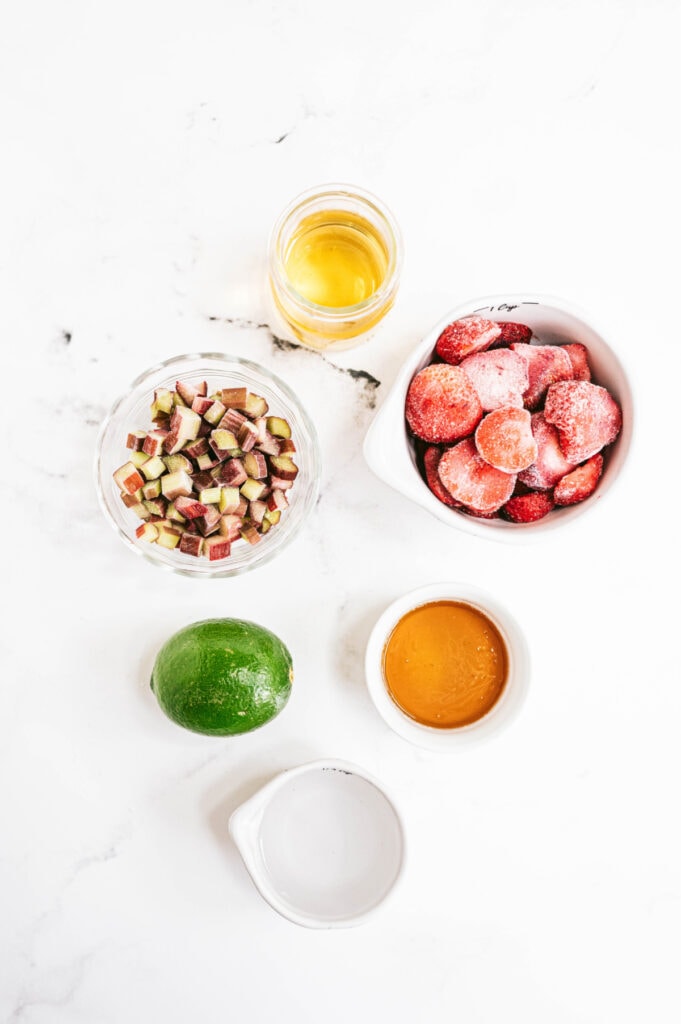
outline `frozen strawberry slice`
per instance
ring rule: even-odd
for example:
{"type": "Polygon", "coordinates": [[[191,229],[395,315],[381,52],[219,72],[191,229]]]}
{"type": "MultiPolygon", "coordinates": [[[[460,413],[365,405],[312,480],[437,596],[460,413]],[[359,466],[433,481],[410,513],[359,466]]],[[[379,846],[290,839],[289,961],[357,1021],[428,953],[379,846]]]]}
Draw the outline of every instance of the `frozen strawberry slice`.
{"type": "Polygon", "coordinates": [[[551,497],[547,492],[531,491],[525,494],[513,496],[503,507],[502,513],[505,517],[516,523],[529,523],[537,521],[549,513],[555,506],[551,497]]]}
{"type": "Polygon", "coordinates": [[[504,407],[490,412],[477,427],[475,434],[475,445],[480,456],[493,467],[506,473],[515,474],[529,467],[536,459],[538,447],[532,433],[530,413],[525,409],[514,407],[504,407]]]}
{"type": "Polygon", "coordinates": [[[438,443],[449,443],[471,434],[481,419],[483,411],[479,399],[469,378],[461,368],[444,364],[434,364],[425,367],[415,375],[409,386],[405,406],[406,419],[413,433],[427,441],[438,443]]]}
{"type": "Polygon", "coordinates": [[[532,414],[531,421],[532,430],[538,449],[537,457],[532,465],[519,474],[518,480],[531,489],[542,490],[550,489],[567,473],[575,468],[575,463],[570,462],[566,459],[560,446],[558,430],[552,425],[546,422],[544,413],[540,411],[532,414]]]}
{"type": "Polygon", "coordinates": [[[540,406],[550,385],[558,381],[569,380],[573,377],[572,364],[568,356],[561,346],[541,345],[511,344],[511,349],[526,361],[529,380],[529,384],[524,396],[524,404],[527,409],[534,410],[540,406]]]}
{"type": "Polygon", "coordinates": [[[524,324],[513,322],[502,322],[498,324],[501,329],[501,333],[494,343],[495,348],[503,346],[510,346],[515,343],[529,343],[533,336],[532,329],[524,324]]]}
{"type": "Polygon", "coordinates": [[[479,398],[484,411],[490,411],[505,406],[523,407],[523,395],[529,385],[529,381],[526,361],[510,349],[499,349],[491,351],[480,352],[467,357],[461,362],[460,367],[470,379],[479,398]]]}
{"type": "Polygon", "coordinates": [[[603,458],[601,454],[595,454],[584,465],[580,466],[562,478],[556,486],[553,493],[555,503],[562,506],[575,504],[584,500],[593,493],[602,474],[603,464],[603,458]]]}
{"type": "Polygon", "coordinates": [[[588,351],[585,345],[578,343],[569,343],[564,345],[560,346],[567,354],[572,365],[573,375],[573,379],[578,380],[591,381],[591,373],[588,358],[588,351]]]}
{"type": "Polygon", "coordinates": [[[450,507],[457,507],[460,503],[456,501],[445,487],[440,479],[438,472],[438,466],[441,456],[441,450],[434,446],[427,448],[423,457],[423,465],[427,483],[429,488],[438,499],[446,505],[450,507]]]}
{"type": "Polygon", "coordinates": [[[472,438],[467,438],[443,452],[438,467],[438,473],[442,483],[455,500],[467,506],[469,510],[481,513],[493,513],[508,501],[512,494],[516,479],[514,475],[497,470],[479,456],[472,438]]]}
{"type": "Polygon", "coordinates": [[[445,362],[456,365],[468,355],[487,349],[501,334],[501,326],[491,320],[478,316],[472,316],[460,319],[448,325],[439,336],[436,345],[436,352],[445,362]]]}
{"type": "Polygon", "coordinates": [[[560,446],[566,458],[576,464],[584,462],[616,439],[622,426],[622,417],[619,405],[605,388],[585,381],[572,381],[553,384],[548,390],[544,412],[545,419],[556,426],[559,432],[560,446]]]}

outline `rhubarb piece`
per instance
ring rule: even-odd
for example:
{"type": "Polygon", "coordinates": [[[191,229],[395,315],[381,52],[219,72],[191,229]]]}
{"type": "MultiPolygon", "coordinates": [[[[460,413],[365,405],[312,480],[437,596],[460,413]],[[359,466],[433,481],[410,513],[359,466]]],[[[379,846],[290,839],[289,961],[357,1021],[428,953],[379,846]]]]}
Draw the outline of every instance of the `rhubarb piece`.
{"type": "Polygon", "coordinates": [[[221,514],[230,513],[234,513],[239,506],[240,502],[240,490],[236,487],[225,486],[220,488],[220,493],[218,507],[221,514]]]}
{"type": "Polygon", "coordinates": [[[509,347],[515,343],[529,343],[533,337],[533,333],[530,327],[524,324],[515,322],[499,322],[498,326],[501,328],[501,332],[493,344],[494,348],[505,346],[509,347]]]}
{"type": "Polygon", "coordinates": [[[523,395],[529,386],[529,381],[526,361],[509,349],[495,349],[474,354],[465,358],[459,366],[469,378],[480,400],[483,410],[487,412],[505,406],[523,407],[523,395]]]}
{"type": "Polygon", "coordinates": [[[536,459],[532,465],[520,473],[518,478],[520,482],[532,490],[544,490],[551,489],[563,476],[574,468],[575,464],[568,461],[565,457],[560,446],[558,431],[554,426],[546,422],[542,411],[533,413],[531,418],[532,432],[538,448],[536,459]]]}
{"type": "Polygon", "coordinates": [[[268,507],[264,501],[256,500],[249,501],[248,516],[256,526],[261,526],[268,507]]]}
{"type": "Polygon", "coordinates": [[[195,521],[201,534],[206,537],[216,532],[219,528],[221,516],[218,510],[210,505],[203,516],[197,517],[195,521]]]}
{"type": "Polygon", "coordinates": [[[271,509],[268,507],[265,513],[264,522],[269,522],[273,526],[277,524],[280,520],[281,516],[281,510],[278,508],[271,509]]]}
{"type": "Polygon", "coordinates": [[[183,452],[186,456],[192,459],[196,459],[200,456],[207,453],[209,448],[207,437],[199,437],[197,440],[185,446],[183,452]]]}
{"type": "Polygon", "coordinates": [[[182,535],[179,531],[158,523],[159,530],[156,542],[159,546],[169,549],[174,549],[180,543],[182,535]]]}
{"type": "Polygon", "coordinates": [[[281,456],[271,456],[269,462],[272,473],[281,479],[290,480],[294,480],[298,473],[298,466],[289,457],[281,456]]]}
{"type": "Polygon", "coordinates": [[[278,489],[283,491],[288,490],[293,486],[294,481],[290,479],[283,479],[272,474],[269,479],[270,487],[273,489],[278,489]]]}
{"type": "Polygon", "coordinates": [[[137,527],[135,532],[138,539],[154,543],[158,537],[159,533],[158,529],[155,524],[147,522],[137,527]]]}
{"type": "Polygon", "coordinates": [[[192,478],[184,470],[180,470],[172,473],[167,473],[161,480],[162,492],[163,496],[169,501],[173,501],[182,496],[187,496],[191,495],[193,487],[192,478]]]}
{"type": "Polygon", "coordinates": [[[483,414],[481,403],[469,378],[461,368],[444,364],[432,364],[419,371],[410,382],[405,405],[405,413],[408,424],[413,433],[424,440],[436,443],[448,443],[469,435],[475,429],[483,414]]]}
{"type": "Polygon", "coordinates": [[[480,456],[494,468],[510,474],[515,474],[529,467],[536,459],[538,448],[532,433],[530,413],[525,409],[513,407],[503,407],[487,414],[475,430],[475,445],[480,456]]]}
{"type": "Polygon", "coordinates": [[[441,456],[441,451],[437,446],[432,446],[426,449],[423,458],[423,463],[426,480],[429,488],[432,492],[441,502],[450,507],[458,507],[460,504],[449,492],[445,487],[440,479],[438,472],[438,467],[441,456]]]}
{"type": "Polygon", "coordinates": [[[167,507],[167,502],[162,498],[155,499],[146,499],[142,502],[150,516],[165,518],[167,507]]]}
{"type": "Polygon", "coordinates": [[[275,456],[279,454],[281,450],[281,443],[280,439],[274,437],[269,431],[265,431],[263,438],[257,442],[257,448],[264,454],[271,456],[275,456]]]}
{"type": "Polygon", "coordinates": [[[241,528],[240,533],[241,537],[251,545],[255,545],[261,540],[261,536],[254,524],[245,521],[241,528]]]}
{"type": "Polygon", "coordinates": [[[242,425],[247,421],[247,417],[240,412],[233,408],[228,408],[224,415],[218,424],[218,428],[229,430],[236,434],[242,425]]]}
{"type": "Polygon", "coordinates": [[[177,431],[170,430],[163,443],[164,452],[168,455],[172,455],[178,453],[183,448],[186,439],[177,431]]]}
{"type": "Polygon", "coordinates": [[[263,479],[267,477],[268,473],[268,468],[266,459],[263,453],[256,450],[245,453],[243,460],[243,466],[249,477],[256,479],[263,479]]]}
{"type": "Polygon", "coordinates": [[[196,534],[189,533],[185,532],[182,536],[179,545],[179,550],[183,553],[197,557],[201,555],[204,541],[202,537],[196,534]]]}
{"type": "Polygon", "coordinates": [[[289,502],[285,492],[278,488],[273,488],[267,498],[266,502],[268,510],[272,511],[276,510],[280,512],[288,507],[289,502]]]}
{"type": "Polygon", "coordinates": [[[207,472],[212,470],[219,466],[221,460],[227,459],[227,452],[222,453],[218,452],[207,452],[198,456],[195,461],[198,469],[201,473],[207,472]]]}
{"type": "Polygon", "coordinates": [[[214,403],[213,399],[206,396],[197,395],[191,403],[191,409],[199,415],[203,418],[214,403]]]}
{"type": "Polygon", "coordinates": [[[263,416],[268,412],[268,403],[264,397],[249,392],[246,399],[244,410],[251,419],[263,416]]]}
{"type": "Polygon", "coordinates": [[[249,478],[243,483],[240,489],[240,493],[250,502],[259,499],[265,491],[268,486],[262,481],[249,478]]]}
{"type": "Polygon", "coordinates": [[[144,441],[147,435],[145,431],[138,430],[128,434],[125,446],[133,451],[141,451],[143,446],[144,441]]]}
{"type": "Polygon", "coordinates": [[[233,458],[222,464],[221,481],[228,486],[240,487],[248,478],[248,475],[245,470],[242,462],[239,459],[233,458]]]}
{"type": "Polygon", "coordinates": [[[175,506],[185,519],[193,520],[205,515],[208,510],[206,504],[189,496],[180,495],[175,501],[175,506]]]}
{"type": "Polygon", "coordinates": [[[212,400],[211,404],[203,414],[204,419],[212,426],[216,426],[220,422],[227,410],[227,408],[220,400],[212,400]]]}
{"type": "Polygon", "coordinates": [[[297,449],[294,441],[289,438],[278,439],[279,449],[279,454],[283,455],[296,453],[297,449]]]}
{"type": "Polygon", "coordinates": [[[161,482],[160,477],[144,484],[142,491],[143,498],[150,500],[157,498],[161,495],[161,482]]]}
{"type": "Polygon", "coordinates": [[[443,485],[455,500],[475,511],[483,513],[493,513],[508,501],[512,495],[516,479],[514,475],[497,469],[489,464],[478,454],[474,441],[470,438],[466,438],[443,452],[438,465],[438,474],[443,485]]]}
{"type": "Polygon", "coordinates": [[[193,466],[189,458],[181,452],[174,455],[165,456],[163,460],[167,470],[170,473],[176,472],[182,470],[188,473],[193,473],[193,466]]]}
{"type": "Polygon", "coordinates": [[[160,388],[155,391],[152,406],[152,419],[157,413],[168,415],[172,413],[174,406],[173,395],[173,391],[165,388],[160,388]]]}
{"type": "Polygon", "coordinates": [[[220,535],[205,538],[203,541],[203,553],[211,561],[215,561],[223,559],[230,555],[231,547],[229,539],[220,535]]]}
{"type": "Polygon", "coordinates": [[[601,454],[597,453],[580,466],[564,476],[558,483],[554,489],[553,496],[556,505],[563,506],[575,504],[588,498],[595,490],[603,471],[603,458],[601,454]]]}
{"type": "Polygon", "coordinates": [[[201,417],[188,406],[176,406],[171,417],[170,426],[171,433],[176,434],[184,441],[191,441],[196,439],[199,435],[199,429],[201,425],[201,417]]]}
{"type": "Polygon", "coordinates": [[[220,499],[221,486],[216,486],[210,488],[204,489],[199,492],[199,501],[204,504],[208,505],[213,504],[217,504],[220,499]]]}
{"type": "Polygon", "coordinates": [[[197,385],[193,385],[187,382],[177,381],[175,389],[177,394],[181,397],[186,406],[191,407],[194,400],[198,397],[207,395],[207,385],[205,381],[197,385]]]}
{"type": "Polygon", "coordinates": [[[220,534],[231,541],[239,540],[241,528],[243,524],[243,520],[241,516],[234,514],[227,514],[220,517],[219,530],[220,534]]]}
{"type": "Polygon", "coordinates": [[[245,410],[248,394],[248,390],[244,387],[239,387],[235,388],[223,388],[220,394],[221,401],[227,409],[241,410],[245,410]]]}
{"type": "Polygon", "coordinates": [[[438,338],[435,349],[438,356],[447,363],[455,365],[461,362],[465,357],[488,348],[501,335],[501,327],[496,323],[480,316],[471,316],[457,320],[446,327],[438,338]]]}
{"type": "Polygon", "coordinates": [[[166,467],[163,459],[159,456],[153,456],[146,461],[140,468],[146,480],[152,480],[156,479],[166,472],[166,467]]]}
{"type": "Polygon", "coordinates": [[[130,455],[130,460],[137,469],[141,468],[149,459],[151,457],[142,451],[132,451],[130,455]]]}
{"type": "Polygon", "coordinates": [[[250,451],[255,445],[258,435],[257,429],[253,423],[249,421],[245,421],[238,430],[237,437],[238,445],[244,453],[250,451]]]}
{"type": "Polygon", "coordinates": [[[143,487],[145,481],[133,463],[129,461],[114,471],[113,478],[118,487],[124,492],[130,494],[134,494],[143,487]]]}
{"type": "Polygon", "coordinates": [[[269,433],[277,438],[286,439],[291,439],[291,428],[287,420],[280,417],[271,416],[266,419],[266,428],[269,433]]]}
{"type": "Polygon", "coordinates": [[[538,521],[552,511],[555,505],[549,493],[542,491],[532,491],[524,494],[513,496],[503,507],[501,511],[503,516],[515,523],[530,523],[538,521]]]}
{"type": "Polygon", "coordinates": [[[229,452],[239,448],[239,443],[234,433],[230,430],[223,428],[217,428],[212,430],[210,435],[209,444],[213,451],[220,454],[229,452]]]}
{"type": "Polygon", "coordinates": [[[143,500],[143,488],[133,494],[125,493],[121,493],[121,499],[126,508],[132,508],[143,500]]]}
{"type": "Polygon", "coordinates": [[[526,361],[529,381],[528,387],[523,396],[525,407],[530,410],[535,410],[541,405],[550,386],[559,381],[572,379],[572,363],[562,346],[513,344],[510,349],[526,361]]]}
{"type": "Polygon", "coordinates": [[[171,501],[168,505],[166,516],[172,523],[179,523],[183,525],[187,522],[186,518],[177,508],[175,502],[171,501]]]}
{"type": "Polygon", "coordinates": [[[585,381],[591,381],[591,372],[588,360],[588,351],[585,345],[578,343],[569,343],[561,346],[568,356],[572,365],[573,379],[585,381]]]}
{"type": "Polygon", "coordinates": [[[551,385],[549,389],[544,410],[545,420],[557,427],[562,451],[568,460],[576,464],[584,462],[616,439],[621,428],[622,418],[620,407],[606,389],[586,381],[565,381],[551,385]]]}

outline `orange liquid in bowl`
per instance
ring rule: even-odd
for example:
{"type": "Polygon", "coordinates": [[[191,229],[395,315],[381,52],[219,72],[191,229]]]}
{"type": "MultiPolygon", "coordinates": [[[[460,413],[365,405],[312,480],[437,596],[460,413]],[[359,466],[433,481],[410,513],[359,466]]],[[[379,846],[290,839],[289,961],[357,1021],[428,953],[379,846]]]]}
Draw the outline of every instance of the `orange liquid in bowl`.
{"type": "Polygon", "coordinates": [[[486,715],[501,697],[508,675],[508,655],[505,643],[496,625],[480,610],[463,602],[437,601],[415,608],[401,618],[390,635],[383,651],[383,673],[386,687],[392,699],[403,712],[420,724],[441,729],[457,728],[473,723],[486,715]]]}

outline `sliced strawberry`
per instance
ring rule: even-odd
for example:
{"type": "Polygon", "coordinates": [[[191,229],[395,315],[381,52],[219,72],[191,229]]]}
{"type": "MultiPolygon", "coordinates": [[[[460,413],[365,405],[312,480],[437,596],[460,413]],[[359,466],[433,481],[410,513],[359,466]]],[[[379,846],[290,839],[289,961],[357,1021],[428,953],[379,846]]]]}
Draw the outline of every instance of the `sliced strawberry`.
{"type": "Polygon", "coordinates": [[[573,379],[587,381],[591,381],[591,372],[588,360],[588,351],[585,345],[578,343],[569,343],[564,345],[560,346],[567,354],[572,365],[573,373],[573,379]]]}
{"type": "Polygon", "coordinates": [[[506,473],[515,474],[529,467],[536,459],[538,448],[532,433],[530,413],[524,409],[511,406],[494,410],[486,415],[477,428],[475,434],[475,445],[480,456],[491,466],[506,473]]]}
{"type": "Polygon", "coordinates": [[[515,322],[501,322],[497,325],[501,328],[501,333],[494,343],[493,347],[496,348],[504,346],[510,347],[513,343],[529,343],[534,335],[531,328],[524,324],[515,322]]]}
{"type": "Polygon", "coordinates": [[[443,485],[438,473],[438,466],[441,456],[441,450],[435,446],[428,447],[424,453],[423,460],[424,470],[428,486],[432,492],[441,502],[450,507],[456,507],[460,505],[443,485]]]}
{"type": "Polygon", "coordinates": [[[479,398],[484,411],[490,411],[505,406],[523,407],[523,395],[529,385],[529,381],[526,361],[510,349],[496,349],[491,351],[480,352],[467,357],[461,362],[460,367],[467,375],[471,381],[479,398]]]}
{"type": "Polygon", "coordinates": [[[622,426],[622,417],[619,405],[605,388],[585,381],[565,381],[551,385],[548,392],[544,412],[547,422],[554,424],[558,429],[561,449],[568,460],[576,464],[584,462],[616,439],[622,426]]]}
{"type": "Polygon", "coordinates": [[[455,365],[468,355],[487,349],[501,335],[501,327],[495,322],[480,316],[470,316],[455,321],[447,326],[440,335],[437,341],[435,351],[445,362],[455,365]]]}
{"type": "Polygon", "coordinates": [[[584,500],[594,492],[603,470],[603,458],[600,453],[591,457],[584,465],[580,466],[562,478],[554,489],[554,499],[556,504],[562,506],[575,504],[584,500]]]}
{"type": "Polygon", "coordinates": [[[502,508],[502,515],[516,523],[529,523],[537,521],[552,511],[555,505],[550,495],[546,492],[535,491],[512,497],[502,508]]]}
{"type": "Polygon", "coordinates": [[[545,490],[552,488],[563,476],[575,467],[575,463],[569,462],[565,457],[560,446],[558,431],[554,426],[546,422],[542,411],[533,413],[531,418],[532,430],[538,449],[537,457],[531,466],[519,474],[518,480],[530,489],[545,490]]]}
{"type": "Polygon", "coordinates": [[[428,365],[416,374],[410,383],[405,404],[405,414],[410,428],[417,436],[434,443],[448,443],[469,435],[474,430],[481,418],[483,410],[479,399],[469,378],[461,368],[444,364],[428,365]]]}
{"type": "Polygon", "coordinates": [[[510,348],[526,361],[529,380],[529,384],[524,396],[525,407],[530,410],[535,410],[540,406],[550,385],[558,381],[571,380],[573,375],[572,364],[567,354],[561,346],[514,344],[510,348]]]}
{"type": "Polygon", "coordinates": [[[438,465],[438,473],[442,483],[455,500],[465,505],[470,509],[484,514],[494,512],[507,502],[512,495],[516,479],[514,475],[500,471],[481,458],[472,439],[467,438],[443,452],[438,465]]]}

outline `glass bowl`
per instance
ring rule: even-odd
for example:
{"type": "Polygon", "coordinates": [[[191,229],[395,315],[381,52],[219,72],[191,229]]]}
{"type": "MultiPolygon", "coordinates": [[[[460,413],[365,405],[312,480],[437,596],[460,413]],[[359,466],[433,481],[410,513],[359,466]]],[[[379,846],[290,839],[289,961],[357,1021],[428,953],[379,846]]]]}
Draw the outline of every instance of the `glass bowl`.
{"type": "Polygon", "coordinates": [[[186,576],[207,578],[228,577],[246,572],[273,559],[297,534],[316,502],[320,485],[321,463],[316,430],[308,415],[289,386],[261,365],[224,353],[181,354],[154,366],[135,379],[127,392],[116,401],[101,427],[96,449],[95,470],[97,494],[105,516],[128,547],[155,565],[186,576]],[[288,492],[289,507],[283,510],[280,521],[253,545],[244,540],[233,542],[230,557],[215,561],[160,547],[154,543],[137,538],[136,531],[142,520],[122,502],[119,489],[113,478],[115,470],[129,459],[131,452],[126,447],[127,433],[151,428],[150,406],[157,388],[174,389],[177,379],[195,385],[206,379],[209,392],[226,387],[243,387],[265,398],[269,406],[268,415],[280,416],[289,422],[296,447],[295,459],[300,471],[288,492]]]}

